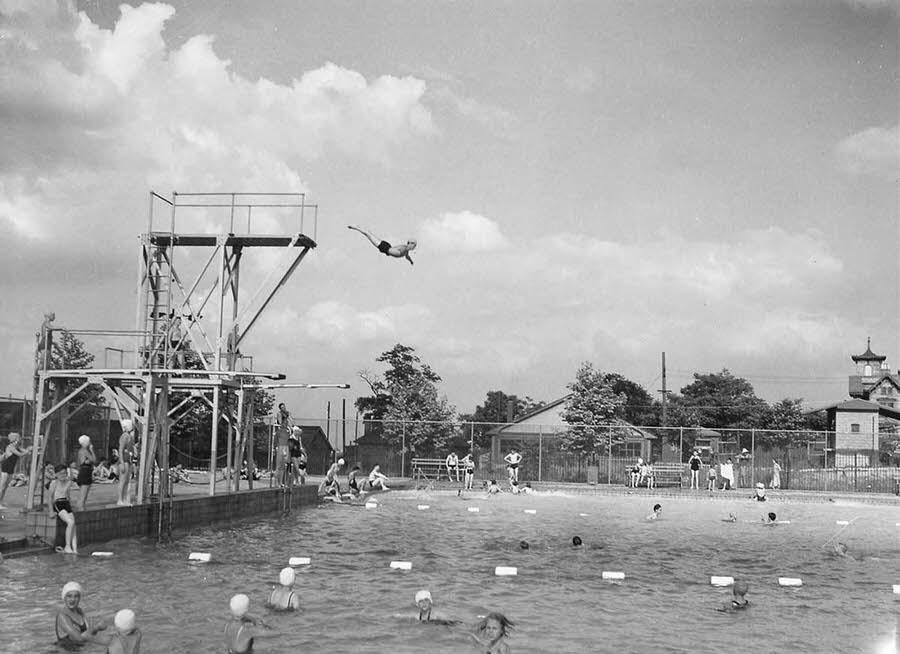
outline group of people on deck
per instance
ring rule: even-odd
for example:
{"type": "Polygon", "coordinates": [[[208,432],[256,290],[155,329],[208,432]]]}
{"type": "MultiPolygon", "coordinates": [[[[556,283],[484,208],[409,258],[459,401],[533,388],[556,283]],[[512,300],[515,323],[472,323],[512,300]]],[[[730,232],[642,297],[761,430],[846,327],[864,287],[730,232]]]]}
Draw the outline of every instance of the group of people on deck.
{"type": "MultiPolygon", "coordinates": [[[[362,495],[377,490],[386,491],[391,489],[387,486],[389,478],[381,472],[380,465],[375,465],[366,478],[361,476],[362,466],[357,462],[352,467],[348,474],[347,486],[348,490],[347,499],[357,499],[362,495]]],[[[345,465],[345,460],[341,458],[331,465],[319,487],[318,494],[340,503],[345,496],[342,492],[338,476],[341,470],[345,465]]]]}

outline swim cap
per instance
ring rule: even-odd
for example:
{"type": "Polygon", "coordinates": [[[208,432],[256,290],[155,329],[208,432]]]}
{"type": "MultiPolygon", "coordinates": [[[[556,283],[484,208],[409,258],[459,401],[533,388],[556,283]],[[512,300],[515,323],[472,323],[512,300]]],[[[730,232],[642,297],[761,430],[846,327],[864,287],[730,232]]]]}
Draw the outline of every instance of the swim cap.
{"type": "Polygon", "coordinates": [[[572,542],[573,546],[580,546],[584,543],[583,542],[579,535],[578,537],[577,535],[572,538],[572,542]]]}
{"type": "Polygon", "coordinates": [[[415,603],[419,603],[420,601],[427,600],[432,603],[432,597],[429,590],[421,590],[416,593],[415,598],[415,603]]]}
{"type": "Polygon", "coordinates": [[[78,439],[79,444],[84,447],[90,445],[91,441],[90,442],[90,437],[86,435],[81,435],[78,439]]]}
{"type": "Polygon", "coordinates": [[[528,542],[524,540],[520,540],[519,545],[520,549],[526,550],[530,548],[530,546],[528,542]]]}
{"type": "Polygon", "coordinates": [[[345,465],[345,462],[343,458],[340,458],[337,463],[338,463],[339,466],[341,466],[345,465]]]}
{"type": "Polygon", "coordinates": [[[76,582],[67,582],[62,589],[62,598],[64,601],[66,595],[71,592],[78,592],[79,594],[83,594],[83,590],[80,584],[76,582]]]}
{"type": "Polygon", "coordinates": [[[290,567],[286,567],[281,570],[280,574],[279,579],[280,584],[284,586],[289,586],[293,584],[295,580],[296,576],[294,570],[290,567]]]}
{"type": "Polygon", "coordinates": [[[756,485],[756,487],[760,489],[764,489],[765,487],[763,483],[759,482],[756,485]]]}
{"type": "Polygon", "coordinates": [[[242,617],[249,611],[249,599],[247,595],[243,594],[235,594],[230,601],[230,608],[234,617],[242,617]]]}
{"type": "Polygon", "coordinates": [[[133,611],[129,609],[122,609],[116,613],[114,620],[115,627],[122,632],[132,632],[136,627],[135,615],[133,611]]]}
{"type": "Polygon", "coordinates": [[[744,580],[736,580],[734,583],[733,590],[734,594],[738,595],[742,595],[746,594],[749,590],[749,584],[744,580]]]}
{"type": "Polygon", "coordinates": [[[121,427],[124,432],[132,431],[133,427],[133,421],[130,419],[122,419],[121,422],[121,427]]]}

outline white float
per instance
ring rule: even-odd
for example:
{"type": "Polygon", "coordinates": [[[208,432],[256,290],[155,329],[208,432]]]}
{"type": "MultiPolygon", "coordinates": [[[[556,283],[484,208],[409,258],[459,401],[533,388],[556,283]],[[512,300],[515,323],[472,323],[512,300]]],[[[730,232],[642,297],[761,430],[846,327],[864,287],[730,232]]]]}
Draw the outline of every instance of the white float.
{"type": "Polygon", "coordinates": [[[211,560],[211,554],[203,552],[191,552],[189,555],[189,561],[208,562],[211,560]]]}
{"type": "Polygon", "coordinates": [[[291,566],[310,565],[311,561],[311,557],[291,557],[289,560],[289,565],[291,566]]]}
{"type": "Polygon", "coordinates": [[[799,578],[783,577],[779,577],[778,582],[780,586],[789,587],[795,587],[802,586],[802,580],[799,578]]]}
{"type": "Polygon", "coordinates": [[[100,557],[110,557],[114,556],[114,552],[104,551],[94,551],[91,556],[100,557]]]}
{"type": "Polygon", "coordinates": [[[500,566],[496,566],[495,569],[495,576],[517,576],[517,567],[500,566]]]}
{"type": "Polygon", "coordinates": [[[586,513],[580,513],[579,515],[582,517],[587,517],[590,515],[586,513]]]}
{"type": "Polygon", "coordinates": [[[425,510],[429,509],[429,505],[427,505],[421,504],[417,506],[418,510],[425,510]]]}
{"type": "Polygon", "coordinates": [[[537,513],[536,510],[532,509],[526,509],[525,508],[524,513],[529,514],[535,514],[537,513]]]}
{"type": "Polygon", "coordinates": [[[390,568],[393,569],[407,570],[411,570],[412,566],[412,563],[408,561],[390,561],[390,568]]]}
{"type": "Polygon", "coordinates": [[[849,525],[850,523],[849,521],[845,520],[837,520],[836,523],[838,525],[849,525]]]}
{"type": "Polygon", "coordinates": [[[711,576],[710,581],[711,585],[721,587],[725,587],[730,586],[734,584],[734,578],[730,576],[711,576]]]}
{"type": "Polygon", "coordinates": [[[893,593],[896,594],[900,595],[900,584],[897,584],[893,585],[893,593]]]}
{"type": "Polygon", "coordinates": [[[373,501],[369,501],[365,503],[365,508],[370,509],[374,509],[378,507],[377,503],[373,501]]]}
{"type": "Polygon", "coordinates": [[[603,571],[601,577],[605,580],[625,580],[625,573],[616,571],[603,571]]]}
{"type": "Polygon", "coordinates": [[[469,512],[476,513],[480,511],[481,510],[477,507],[469,507],[468,510],[469,512]]]}

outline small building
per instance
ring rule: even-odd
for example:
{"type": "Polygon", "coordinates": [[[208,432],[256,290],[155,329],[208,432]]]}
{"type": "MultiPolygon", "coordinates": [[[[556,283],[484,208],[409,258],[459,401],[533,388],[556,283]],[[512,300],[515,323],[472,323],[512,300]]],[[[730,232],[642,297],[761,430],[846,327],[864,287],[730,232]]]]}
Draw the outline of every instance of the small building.
{"type": "Polygon", "coordinates": [[[875,354],[871,349],[871,339],[867,339],[867,348],[862,354],[850,356],[856,366],[856,374],[850,375],[849,380],[849,394],[851,398],[874,401],[890,408],[900,408],[900,374],[892,374],[886,360],[887,356],[875,354]]]}
{"type": "Polygon", "coordinates": [[[819,409],[826,411],[828,427],[826,451],[829,455],[833,452],[833,459],[829,456],[835,467],[868,466],[876,464],[879,456],[881,423],[885,421],[900,421],[900,410],[876,402],[859,399],[853,399],[819,409]]]}
{"type": "Polygon", "coordinates": [[[301,430],[301,441],[308,454],[307,473],[313,475],[324,475],[334,460],[335,451],[322,428],[317,425],[298,425],[301,430]]]}

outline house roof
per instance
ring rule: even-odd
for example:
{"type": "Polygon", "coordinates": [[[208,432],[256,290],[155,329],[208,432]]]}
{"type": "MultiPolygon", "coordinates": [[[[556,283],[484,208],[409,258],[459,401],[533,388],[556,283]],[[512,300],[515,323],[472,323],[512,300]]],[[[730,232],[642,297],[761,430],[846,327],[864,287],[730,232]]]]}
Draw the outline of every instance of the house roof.
{"type": "Polygon", "coordinates": [[[887,357],[874,354],[871,349],[870,344],[871,339],[867,338],[867,349],[863,354],[855,355],[851,357],[854,362],[876,361],[880,362],[885,361],[887,357]]]}
{"type": "Polygon", "coordinates": [[[878,412],[881,405],[875,402],[859,399],[852,399],[817,409],[817,411],[843,411],[866,412],[878,412]]]}

